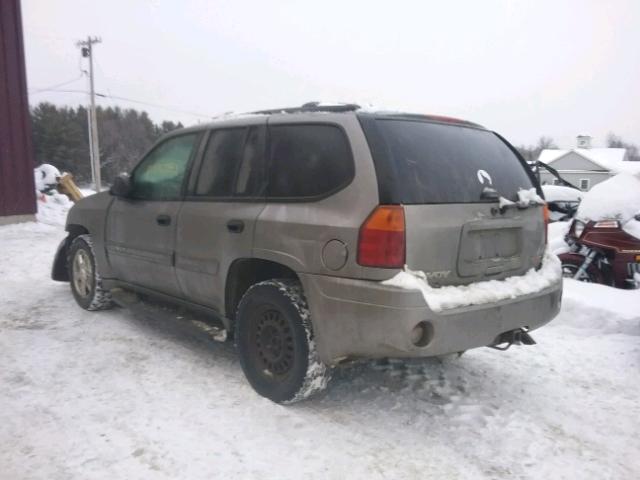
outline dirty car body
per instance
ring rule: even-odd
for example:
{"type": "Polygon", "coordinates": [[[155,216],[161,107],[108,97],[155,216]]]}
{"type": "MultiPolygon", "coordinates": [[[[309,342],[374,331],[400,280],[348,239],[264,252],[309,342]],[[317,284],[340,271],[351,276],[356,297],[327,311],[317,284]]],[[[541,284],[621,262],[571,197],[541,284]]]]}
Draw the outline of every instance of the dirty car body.
{"type": "Polygon", "coordinates": [[[301,285],[319,361],[328,367],[351,358],[413,357],[440,355],[503,342],[507,332],[533,330],[550,321],[560,309],[561,280],[541,291],[505,300],[432,312],[420,292],[382,284],[407,266],[425,272],[432,287],[465,286],[488,280],[503,280],[539,268],[545,249],[545,221],[541,207],[499,209],[497,197],[482,198],[487,186],[513,200],[519,188],[540,188],[515,150],[500,136],[476,124],[442,117],[364,111],[350,105],[328,108],[316,105],[237,117],[174,132],[162,138],[116,188],[81,200],[69,213],[66,227],[69,235],[60,247],[53,267],[53,279],[69,281],[68,250],[75,237],[85,234],[92,236],[96,267],[106,288],[140,292],[203,311],[219,319],[233,336],[241,301],[254,286],[271,279],[284,279],[301,285]]]}

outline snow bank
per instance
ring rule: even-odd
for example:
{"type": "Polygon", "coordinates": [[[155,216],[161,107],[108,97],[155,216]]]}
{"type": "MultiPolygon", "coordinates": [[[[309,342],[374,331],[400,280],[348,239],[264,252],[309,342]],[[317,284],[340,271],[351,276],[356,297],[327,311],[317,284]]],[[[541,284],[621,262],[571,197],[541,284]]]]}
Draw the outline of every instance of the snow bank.
{"type": "MultiPolygon", "coordinates": [[[[632,323],[640,335],[640,323],[633,320],[639,320],[640,289],[631,290],[615,289],[604,285],[588,283],[570,279],[565,279],[564,284],[563,299],[578,303],[581,310],[596,310],[600,312],[607,312],[607,317],[618,319],[618,323],[632,323]]],[[[572,324],[579,325],[583,328],[591,328],[598,329],[605,318],[591,324],[578,317],[572,324]]]]}
{"type": "Polygon", "coordinates": [[[539,270],[531,269],[524,275],[509,277],[503,280],[493,280],[478,282],[463,286],[448,286],[435,288],[429,285],[425,273],[421,271],[413,271],[405,266],[404,270],[388,280],[381,282],[385,285],[394,286],[410,290],[420,290],[428,306],[435,312],[471,305],[478,305],[516,298],[520,296],[538,292],[552,285],[561,279],[560,261],[555,255],[547,251],[544,257],[542,266],[539,270]]]}
{"type": "Polygon", "coordinates": [[[577,211],[577,218],[586,221],[592,220],[617,219],[623,224],[627,222],[640,212],[640,174],[634,175],[622,173],[593,187],[584,197],[577,211]]]}
{"type": "Polygon", "coordinates": [[[37,201],[37,212],[36,217],[39,222],[51,225],[61,226],[65,226],[68,211],[73,206],[73,202],[65,195],[55,192],[48,194],[38,194],[37,201]]]}
{"type": "Polygon", "coordinates": [[[569,230],[572,221],[559,221],[548,224],[548,248],[553,254],[558,255],[566,252],[569,250],[569,246],[564,240],[569,230]]]}
{"type": "Polygon", "coordinates": [[[629,234],[639,239],[640,239],[640,221],[638,221],[634,219],[632,219],[624,224],[622,228],[629,234]]]}

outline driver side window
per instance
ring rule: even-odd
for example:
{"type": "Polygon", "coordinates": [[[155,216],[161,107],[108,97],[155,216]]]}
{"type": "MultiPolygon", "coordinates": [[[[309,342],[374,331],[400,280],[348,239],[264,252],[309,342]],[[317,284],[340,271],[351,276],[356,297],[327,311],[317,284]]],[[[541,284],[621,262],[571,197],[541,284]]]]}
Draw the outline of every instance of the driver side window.
{"type": "Polygon", "coordinates": [[[137,199],[150,200],[174,200],[180,198],[181,190],[188,162],[190,158],[196,143],[197,134],[193,133],[171,138],[160,144],[146,156],[133,172],[132,181],[132,197],[137,199]]]}

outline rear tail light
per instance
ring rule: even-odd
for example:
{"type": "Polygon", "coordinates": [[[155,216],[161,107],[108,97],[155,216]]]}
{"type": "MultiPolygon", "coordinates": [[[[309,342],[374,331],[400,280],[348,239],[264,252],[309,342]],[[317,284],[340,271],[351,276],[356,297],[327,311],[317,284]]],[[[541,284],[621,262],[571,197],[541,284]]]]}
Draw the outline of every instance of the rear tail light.
{"type": "Polygon", "coordinates": [[[548,235],[549,215],[549,210],[547,204],[543,204],[543,216],[545,232],[545,246],[548,242],[548,235]]]}
{"type": "Polygon", "coordinates": [[[361,226],[359,234],[357,260],[359,265],[370,267],[393,268],[402,268],[405,263],[405,224],[404,207],[397,205],[380,205],[373,211],[361,226]]]}

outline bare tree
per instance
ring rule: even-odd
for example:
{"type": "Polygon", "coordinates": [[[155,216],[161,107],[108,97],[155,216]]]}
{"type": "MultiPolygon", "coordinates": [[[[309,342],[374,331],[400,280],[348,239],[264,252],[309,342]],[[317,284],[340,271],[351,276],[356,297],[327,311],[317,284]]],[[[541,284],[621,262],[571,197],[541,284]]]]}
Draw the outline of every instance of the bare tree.
{"type": "Polygon", "coordinates": [[[536,145],[532,146],[521,145],[516,148],[521,154],[527,162],[535,162],[538,158],[542,150],[549,149],[556,149],[558,148],[553,138],[546,136],[541,136],[538,140],[536,145]]]}
{"type": "Polygon", "coordinates": [[[628,160],[631,161],[640,161],[640,152],[638,146],[634,144],[625,142],[622,137],[610,132],[607,137],[607,146],[610,148],[627,148],[628,160]]]}

